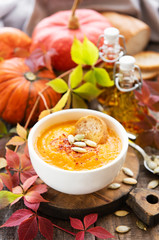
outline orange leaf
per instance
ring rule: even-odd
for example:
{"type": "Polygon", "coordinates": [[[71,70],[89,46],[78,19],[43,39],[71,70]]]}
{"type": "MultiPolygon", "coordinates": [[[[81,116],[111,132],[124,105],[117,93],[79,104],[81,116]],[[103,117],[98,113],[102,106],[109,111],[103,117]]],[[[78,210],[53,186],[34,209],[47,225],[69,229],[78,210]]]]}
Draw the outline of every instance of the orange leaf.
{"type": "Polygon", "coordinates": [[[6,145],[12,145],[17,146],[21,145],[25,143],[25,140],[22,138],[18,136],[16,136],[12,137],[9,141],[9,143],[8,141],[6,145]]]}
{"type": "Polygon", "coordinates": [[[27,136],[27,132],[25,128],[23,127],[18,123],[16,129],[18,135],[22,138],[26,140],[27,136]]]}

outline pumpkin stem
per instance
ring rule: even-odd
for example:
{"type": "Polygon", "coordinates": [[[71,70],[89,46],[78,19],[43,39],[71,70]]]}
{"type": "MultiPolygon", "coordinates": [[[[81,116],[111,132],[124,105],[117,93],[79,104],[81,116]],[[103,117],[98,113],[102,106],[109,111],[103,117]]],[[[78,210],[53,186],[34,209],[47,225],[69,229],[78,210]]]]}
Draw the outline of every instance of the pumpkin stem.
{"type": "Polygon", "coordinates": [[[71,16],[69,20],[68,27],[70,29],[78,29],[80,25],[79,26],[79,22],[77,16],[76,17],[75,12],[80,1],[81,0],[74,0],[74,2],[72,8],[72,12],[71,16]]]}
{"type": "Polygon", "coordinates": [[[36,79],[36,75],[34,73],[30,72],[26,72],[24,75],[25,78],[30,81],[35,81],[36,79]]]}

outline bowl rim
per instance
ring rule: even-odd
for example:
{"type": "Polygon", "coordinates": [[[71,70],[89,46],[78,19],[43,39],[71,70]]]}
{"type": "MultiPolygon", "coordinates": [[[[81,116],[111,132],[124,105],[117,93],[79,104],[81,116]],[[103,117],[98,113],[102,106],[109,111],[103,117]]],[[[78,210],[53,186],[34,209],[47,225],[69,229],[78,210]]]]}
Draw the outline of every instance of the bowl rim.
{"type": "MultiPolygon", "coordinates": [[[[31,150],[33,154],[43,166],[46,166],[54,170],[64,173],[77,174],[77,173],[81,175],[100,171],[106,169],[104,168],[108,168],[113,165],[117,162],[126,154],[128,147],[128,138],[127,133],[124,127],[114,118],[105,113],[99,112],[100,111],[89,109],[76,108],[72,109],[67,109],[58,111],[50,114],[46,116],[37,122],[31,129],[29,133],[28,140],[28,147],[29,153],[31,156],[30,152],[31,150]],[[33,137],[35,133],[39,127],[50,119],[50,118],[55,117],[58,115],[66,114],[64,113],[67,112],[81,112],[81,111],[90,113],[91,114],[95,113],[100,117],[101,115],[101,118],[105,118],[105,115],[108,121],[112,121],[114,125],[117,125],[120,130],[123,131],[124,136],[123,139],[124,139],[123,142],[121,138],[120,138],[122,142],[122,148],[118,156],[113,160],[107,163],[107,164],[97,168],[88,170],[79,170],[81,171],[75,170],[68,170],[60,168],[45,162],[45,161],[41,159],[34,148],[33,143],[33,137]]],[[[47,129],[47,126],[46,128],[43,129],[47,129]]]]}

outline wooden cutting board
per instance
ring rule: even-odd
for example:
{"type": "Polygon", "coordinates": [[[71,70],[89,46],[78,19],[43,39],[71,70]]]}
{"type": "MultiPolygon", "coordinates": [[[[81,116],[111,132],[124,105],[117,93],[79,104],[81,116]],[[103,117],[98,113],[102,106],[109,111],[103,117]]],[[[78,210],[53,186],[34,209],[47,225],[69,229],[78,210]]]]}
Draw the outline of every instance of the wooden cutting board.
{"type": "MultiPolygon", "coordinates": [[[[110,213],[118,209],[124,204],[127,197],[129,193],[133,188],[134,186],[121,183],[123,178],[127,177],[121,169],[118,175],[113,182],[117,182],[121,184],[120,188],[115,190],[111,190],[106,187],[99,191],[90,194],[82,195],[71,195],[62,193],[55,190],[50,187],[48,191],[44,196],[45,199],[49,200],[49,203],[41,203],[40,207],[40,211],[47,215],[53,216],[58,218],[67,219],[71,216],[72,217],[83,217],[88,214],[92,213],[96,213],[100,216],[110,213]]],[[[129,147],[126,159],[124,166],[129,168],[133,171],[135,180],[137,179],[139,172],[139,162],[138,158],[137,153],[133,148],[129,147]]]]}

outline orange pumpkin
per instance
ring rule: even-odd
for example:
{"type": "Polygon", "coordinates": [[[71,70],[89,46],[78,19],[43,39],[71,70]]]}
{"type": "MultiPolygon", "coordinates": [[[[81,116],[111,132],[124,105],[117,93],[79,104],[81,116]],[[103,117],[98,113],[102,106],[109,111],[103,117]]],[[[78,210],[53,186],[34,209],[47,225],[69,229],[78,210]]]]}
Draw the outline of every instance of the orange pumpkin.
{"type": "Polygon", "coordinates": [[[85,9],[76,10],[77,18],[74,17],[72,21],[70,22],[71,11],[61,11],[54,14],[40,21],[33,31],[32,40],[31,50],[32,50],[40,46],[48,49],[52,48],[56,50],[57,54],[52,57],[52,63],[54,68],[58,70],[65,71],[75,66],[75,64],[71,58],[71,47],[75,36],[82,42],[85,35],[92,42],[96,45],[99,37],[99,35],[103,34],[104,29],[111,26],[111,25],[107,19],[99,13],[93,10],[85,9]],[[77,21],[78,18],[78,23],[77,21]]]}
{"type": "MultiPolygon", "coordinates": [[[[44,68],[37,71],[32,72],[25,62],[25,58],[13,58],[8,60],[2,61],[0,64],[0,97],[1,95],[0,104],[0,115],[3,119],[9,123],[13,124],[20,123],[25,124],[36,100],[38,96],[38,93],[46,87],[46,83],[56,77],[55,76],[54,73],[44,68]]],[[[44,95],[46,101],[49,108],[53,107],[58,101],[60,99],[60,95],[52,90],[49,86],[46,91],[43,92],[43,97],[44,95]]],[[[36,108],[32,118],[30,124],[31,125],[36,122],[41,111],[45,109],[44,103],[41,98],[36,108]]]]}
{"type": "Polygon", "coordinates": [[[14,57],[24,57],[28,55],[29,50],[31,43],[31,38],[26,34],[20,30],[15,28],[9,27],[3,27],[1,28],[0,29],[0,57],[4,59],[8,59],[14,57]]]}

